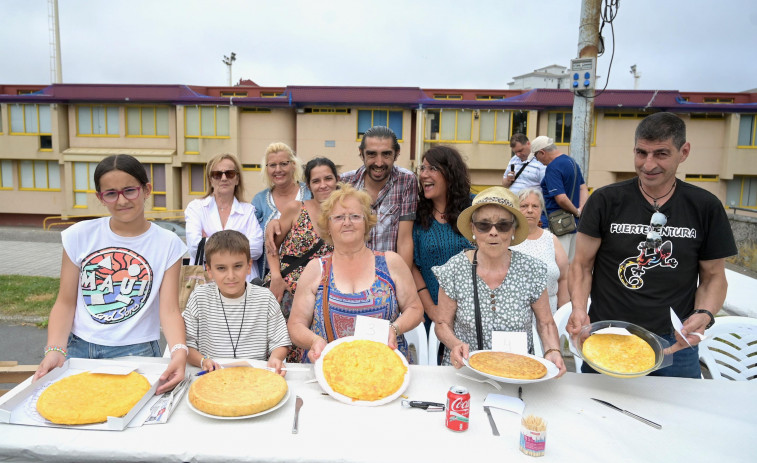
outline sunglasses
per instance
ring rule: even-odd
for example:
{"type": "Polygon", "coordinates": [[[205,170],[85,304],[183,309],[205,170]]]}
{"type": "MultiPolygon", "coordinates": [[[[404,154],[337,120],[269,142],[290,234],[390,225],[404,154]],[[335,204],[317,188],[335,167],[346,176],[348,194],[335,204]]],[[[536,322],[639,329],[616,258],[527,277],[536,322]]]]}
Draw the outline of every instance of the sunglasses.
{"type": "Polygon", "coordinates": [[[662,239],[661,235],[662,229],[667,223],[667,217],[663,214],[659,212],[655,212],[652,216],[650,222],[650,227],[646,237],[645,247],[649,250],[654,250],[658,248],[662,245],[662,239]]]}
{"type": "Polygon", "coordinates": [[[125,199],[130,200],[134,200],[138,198],[141,192],[142,187],[128,187],[121,190],[108,190],[104,192],[100,192],[96,193],[97,197],[104,202],[109,203],[115,203],[118,199],[119,195],[122,195],[125,199]]]}
{"type": "Polygon", "coordinates": [[[237,175],[237,171],[235,170],[223,170],[221,171],[211,171],[210,176],[212,178],[216,180],[221,180],[224,175],[225,175],[228,180],[233,180],[237,175]]]}
{"type": "Polygon", "coordinates": [[[496,228],[497,232],[501,233],[505,233],[511,230],[512,226],[513,228],[514,221],[501,221],[496,223],[484,222],[472,222],[477,231],[481,233],[486,233],[490,231],[492,227],[496,228]]]}

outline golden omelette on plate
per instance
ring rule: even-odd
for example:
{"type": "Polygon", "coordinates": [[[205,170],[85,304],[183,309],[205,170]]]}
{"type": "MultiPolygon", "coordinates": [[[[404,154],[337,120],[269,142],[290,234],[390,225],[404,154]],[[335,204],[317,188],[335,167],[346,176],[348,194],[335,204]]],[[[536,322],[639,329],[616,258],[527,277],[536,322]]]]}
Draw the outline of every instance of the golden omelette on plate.
{"type": "Polygon", "coordinates": [[[69,376],[55,382],[45,389],[38,399],[36,406],[38,412],[47,420],[57,424],[76,425],[98,423],[107,421],[107,416],[120,417],[125,415],[135,406],[151,387],[149,381],[139,373],[133,371],[127,375],[96,374],[87,372],[69,376]]]}
{"type": "Polygon", "coordinates": [[[655,353],[651,346],[639,336],[633,335],[607,334],[595,333],[585,340],[582,347],[582,352],[585,359],[605,370],[618,373],[631,374],[645,371],[655,366],[655,353]]]}
{"type": "Polygon", "coordinates": [[[502,352],[487,351],[473,354],[469,357],[468,362],[471,368],[490,375],[513,379],[528,380],[533,380],[543,378],[547,373],[547,368],[540,362],[526,356],[517,354],[502,352]]]}
{"type": "Polygon", "coordinates": [[[324,377],[331,388],[336,392],[351,398],[355,401],[376,401],[390,396],[399,390],[403,383],[408,369],[399,356],[385,344],[368,340],[355,340],[338,344],[329,351],[323,359],[322,368],[324,377]]]}
{"type": "Polygon", "coordinates": [[[264,369],[249,367],[230,367],[213,371],[200,377],[193,382],[189,390],[188,397],[190,402],[197,410],[214,416],[231,417],[248,416],[268,410],[278,404],[286,394],[288,386],[284,378],[273,372],[264,369]]]}

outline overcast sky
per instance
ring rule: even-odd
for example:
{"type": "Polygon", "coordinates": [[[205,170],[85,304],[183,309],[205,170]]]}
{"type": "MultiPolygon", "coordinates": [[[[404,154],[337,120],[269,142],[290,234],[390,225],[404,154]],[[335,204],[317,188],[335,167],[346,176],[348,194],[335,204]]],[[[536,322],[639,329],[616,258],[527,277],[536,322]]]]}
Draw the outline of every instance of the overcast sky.
{"type": "MultiPolygon", "coordinates": [[[[506,89],[513,77],[553,63],[567,66],[576,55],[581,0],[416,0],[262,1],[138,0],[59,0],[63,81],[70,83],[134,83],[226,85],[229,77],[222,58],[234,51],[233,80],[248,78],[262,86],[323,85],[414,86],[428,88],[506,89]]],[[[609,78],[609,89],[633,89],[630,66],[636,64],[641,75],[639,89],[739,92],[757,87],[757,0],[623,0],[615,20],[615,54],[609,78]]],[[[46,84],[51,82],[47,0],[0,0],[0,84],[46,84]]],[[[613,46],[610,24],[604,27],[606,51],[599,61],[600,85],[605,85],[613,46]]]]}

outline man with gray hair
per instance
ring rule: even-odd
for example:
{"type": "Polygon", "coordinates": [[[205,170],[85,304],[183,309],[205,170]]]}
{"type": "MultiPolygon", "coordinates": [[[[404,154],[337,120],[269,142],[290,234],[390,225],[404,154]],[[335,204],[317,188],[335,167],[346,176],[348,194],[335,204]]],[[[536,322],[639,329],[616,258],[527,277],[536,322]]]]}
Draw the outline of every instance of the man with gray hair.
{"type": "MultiPolygon", "coordinates": [[[[585,182],[580,168],[572,158],[560,152],[554,143],[553,139],[546,136],[538,136],[531,144],[531,152],[536,160],[547,166],[541,185],[546,207],[545,213],[548,219],[550,214],[562,210],[572,215],[577,224],[583,206],[588,198],[588,188],[585,182]]],[[[555,230],[551,230],[558,238],[571,262],[573,258],[575,251],[576,230],[560,235],[555,230]]]]}
{"type": "Polygon", "coordinates": [[[545,174],[545,165],[534,159],[531,155],[531,146],[528,137],[521,133],[515,133],[510,140],[510,147],[513,154],[503,175],[502,185],[510,190],[517,195],[522,189],[529,188],[540,188],[540,184],[545,174]]]}
{"type": "MultiPolygon", "coordinates": [[[[635,133],[634,162],[637,177],[606,186],[594,192],[584,208],[578,231],[575,259],[571,265],[569,283],[573,310],[567,326],[570,333],[577,333],[590,322],[618,320],[636,324],[666,339],[672,345],[665,354],[674,354],[672,366],[653,371],[651,375],[699,378],[701,374],[697,344],[703,339],[699,336],[716,321],[714,316],[723,305],[726,295],[725,258],[737,253],[732,231],[722,203],[712,193],[678,179],[676,175],[678,165],[687,159],[690,149],[683,120],[675,114],[662,112],[649,115],[640,122],[635,133]],[[670,310],[683,320],[683,338],[674,331],[670,310]],[[588,296],[592,303],[587,315],[588,296]]],[[[593,371],[584,363],[583,372],[593,371]]]]}

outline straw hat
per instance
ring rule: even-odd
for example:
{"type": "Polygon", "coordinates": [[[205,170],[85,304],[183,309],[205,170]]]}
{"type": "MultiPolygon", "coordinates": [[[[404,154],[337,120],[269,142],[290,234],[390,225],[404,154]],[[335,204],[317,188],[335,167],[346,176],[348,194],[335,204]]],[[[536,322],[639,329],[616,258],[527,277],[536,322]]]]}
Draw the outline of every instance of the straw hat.
{"type": "Polygon", "coordinates": [[[474,242],[471,226],[471,221],[473,213],[478,209],[487,205],[496,205],[501,207],[512,213],[517,225],[517,229],[511,230],[514,235],[510,245],[517,245],[527,238],[529,232],[529,228],[525,218],[519,209],[519,200],[517,196],[508,189],[501,187],[491,187],[480,192],[473,200],[471,206],[462,211],[457,220],[457,225],[459,230],[469,241],[474,242]]]}

